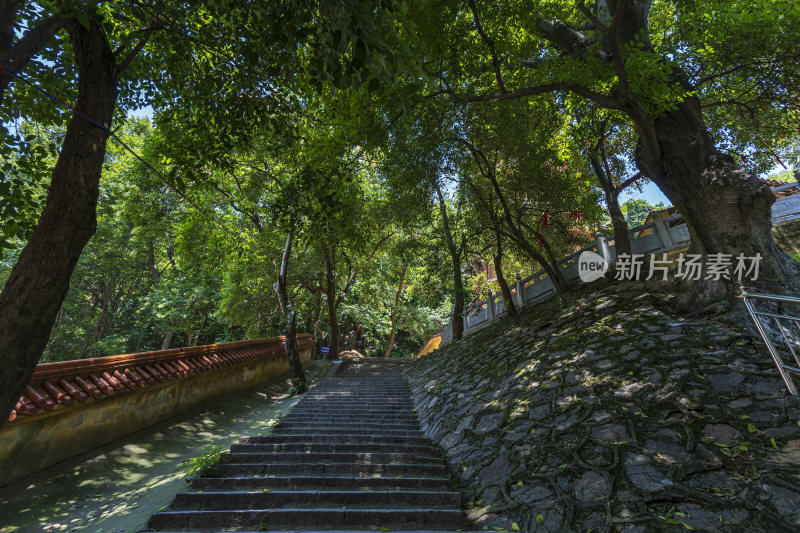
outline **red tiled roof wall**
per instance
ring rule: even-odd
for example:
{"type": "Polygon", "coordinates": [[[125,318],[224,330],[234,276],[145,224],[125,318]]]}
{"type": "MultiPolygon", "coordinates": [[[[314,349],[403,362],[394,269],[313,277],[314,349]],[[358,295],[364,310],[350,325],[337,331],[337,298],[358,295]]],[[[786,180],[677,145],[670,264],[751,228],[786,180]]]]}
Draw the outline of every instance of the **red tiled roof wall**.
{"type": "MultiPolygon", "coordinates": [[[[797,186],[780,191],[774,193],[777,198],[779,198],[800,194],[800,190],[797,186]]],[[[792,182],[782,182],[766,178],[758,178],[768,186],[773,189],[775,188],[792,184],[792,182]]]]}
{"type": "MultiPolygon", "coordinates": [[[[279,354],[284,355],[284,337],[269,338],[131,354],[39,364],[33,374],[21,397],[8,417],[8,421],[35,414],[41,409],[50,411],[84,402],[91,398],[97,399],[133,391],[167,381],[180,379],[197,374],[279,354]]],[[[297,336],[298,349],[302,351],[314,345],[314,341],[308,333],[297,336]]]]}

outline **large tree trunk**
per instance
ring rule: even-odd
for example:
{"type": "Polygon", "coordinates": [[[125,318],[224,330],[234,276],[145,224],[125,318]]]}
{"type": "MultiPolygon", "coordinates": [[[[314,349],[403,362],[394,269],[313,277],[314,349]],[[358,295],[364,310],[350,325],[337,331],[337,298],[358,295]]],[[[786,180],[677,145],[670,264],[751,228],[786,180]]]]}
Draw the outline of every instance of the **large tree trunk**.
{"type": "Polygon", "coordinates": [[[495,230],[496,238],[496,245],[493,263],[498,283],[500,286],[504,301],[507,313],[511,316],[517,315],[517,311],[513,301],[510,289],[503,274],[502,267],[502,259],[503,255],[502,248],[502,239],[499,230],[495,230]]]}
{"type": "MultiPolygon", "coordinates": [[[[636,96],[630,92],[623,102],[622,108],[635,122],[640,136],[636,154],[636,162],[639,169],[657,184],[684,217],[690,233],[692,253],[709,254],[730,254],[736,256],[754,257],[759,253],[762,258],[758,280],[742,279],[744,286],[775,292],[800,292],[800,266],[789,258],[774,242],[771,232],[771,206],[776,200],[769,188],[731,158],[718,150],[705,124],[699,98],[691,96],[656,118],[646,111],[636,96]]],[[[654,52],[647,36],[647,19],[652,2],[645,0],[623,3],[618,38],[622,46],[637,41],[643,51],[654,52]]],[[[703,280],[694,283],[693,290],[676,303],[684,310],[693,309],[724,294],[732,299],[737,289],[735,280],[724,282],[703,280]]],[[[673,66],[670,81],[687,92],[693,90],[684,73],[673,66]]],[[[612,12],[622,0],[608,1],[612,12]]],[[[623,71],[622,62],[616,62],[615,69],[623,71]]]]}
{"type": "Polygon", "coordinates": [[[326,273],[326,296],[328,308],[330,332],[331,334],[329,344],[330,351],[327,358],[331,360],[338,359],[339,339],[339,330],[336,300],[335,268],[334,259],[335,250],[325,251],[326,273]]]}
{"type": "Polygon", "coordinates": [[[296,337],[296,313],[293,309],[291,303],[288,293],[287,284],[288,268],[293,238],[294,226],[292,226],[288,234],[282,259],[280,273],[275,288],[286,317],[285,343],[285,350],[289,365],[295,378],[301,382],[306,383],[306,379],[299,354],[296,337]]]}
{"type": "MultiPolygon", "coordinates": [[[[4,423],[8,414],[17,402],[33,371],[49,338],[57,313],[68,290],[70,278],[82,250],[96,229],[96,206],[108,132],[74,113],[68,126],[41,217],[30,239],[20,255],[0,296],[0,345],[3,349],[3,363],[0,367],[0,425],[4,423]]],[[[73,21],[70,32],[79,73],[77,109],[90,114],[101,124],[110,125],[116,102],[117,66],[102,28],[93,22],[87,28],[73,21]]]]}
{"type": "MultiPolygon", "coordinates": [[[[762,258],[758,280],[742,279],[745,286],[776,292],[800,290],[800,266],[789,258],[775,243],[771,231],[771,207],[775,199],[769,187],[726,155],[718,152],[702,118],[699,99],[692,97],[679,104],[677,109],[655,120],[635,114],[641,135],[636,160],[640,169],[654,181],[684,216],[691,236],[691,252],[707,255],[721,253],[736,256],[754,257],[759,253],[762,258]]],[[[684,298],[680,306],[689,309],[724,292],[731,298],[737,288],[733,282],[711,283],[703,280],[696,284],[691,297],[684,298]]]]}
{"type": "Polygon", "coordinates": [[[390,357],[396,335],[397,317],[399,306],[400,298],[402,294],[404,286],[404,281],[410,264],[406,264],[402,273],[398,289],[396,295],[395,302],[391,318],[391,331],[387,346],[384,355],[385,358],[390,357]]]}

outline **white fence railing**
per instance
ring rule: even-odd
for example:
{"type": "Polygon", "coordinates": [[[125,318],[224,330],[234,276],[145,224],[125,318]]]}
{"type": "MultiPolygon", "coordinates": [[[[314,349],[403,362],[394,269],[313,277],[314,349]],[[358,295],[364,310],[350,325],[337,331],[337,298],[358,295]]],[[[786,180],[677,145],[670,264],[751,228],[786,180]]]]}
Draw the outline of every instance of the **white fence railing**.
{"type": "MultiPolygon", "coordinates": [[[[660,253],[688,246],[690,238],[688,228],[678,213],[663,219],[656,216],[653,222],[628,230],[633,254],[647,254],[660,253]],[[638,235],[650,227],[655,230],[640,237],[638,235]]],[[[515,286],[511,289],[513,301],[517,309],[529,307],[555,294],[555,288],[546,271],[542,270],[526,278],[516,280],[515,286]]],[[[506,313],[506,307],[502,297],[498,298],[490,292],[486,298],[470,306],[462,317],[464,335],[506,313]]],[[[578,258],[583,251],[595,252],[609,262],[616,261],[616,252],[612,237],[599,236],[593,243],[572,253],[558,263],[567,282],[571,283],[578,279],[578,258]]],[[[772,207],[773,224],[777,225],[800,218],[800,193],[795,195],[778,198],[772,207]]],[[[442,346],[452,340],[452,324],[448,324],[442,332],[442,346]]],[[[795,182],[773,188],[774,193],[800,187],[799,183],[795,182]]]]}

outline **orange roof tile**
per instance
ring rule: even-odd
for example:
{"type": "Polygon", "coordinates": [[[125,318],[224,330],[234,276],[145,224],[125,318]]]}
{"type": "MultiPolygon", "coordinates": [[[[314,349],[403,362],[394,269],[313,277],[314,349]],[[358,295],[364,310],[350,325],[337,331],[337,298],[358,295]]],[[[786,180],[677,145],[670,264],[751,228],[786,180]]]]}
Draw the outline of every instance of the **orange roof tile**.
{"type": "MultiPolygon", "coordinates": [[[[140,353],[40,364],[36,368],[22,395],[7,419],[11,421],[36,414],[41,409],[52,411],[89,400],[131,392],[151,385],[253,360],[284,352],[284,336],[277,337],[140,353]]],[[[315,342],[308,333],[297,336],[298,349],[303,350],[314,346],[315,342]]]]}

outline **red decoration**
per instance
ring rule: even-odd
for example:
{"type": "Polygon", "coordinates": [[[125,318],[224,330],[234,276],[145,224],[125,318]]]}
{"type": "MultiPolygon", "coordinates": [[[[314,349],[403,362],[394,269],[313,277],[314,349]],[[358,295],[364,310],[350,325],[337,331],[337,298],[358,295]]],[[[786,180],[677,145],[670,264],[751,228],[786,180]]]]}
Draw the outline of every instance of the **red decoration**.
{"type": "Polygon", "coordinates": [[[783,166],[784,169],[788,169],[788,167],[782,162],[780,158],[776,155],[775,158],[778,163],[782,166],[783,166]]]}
{"type": "Polygon", "coordinates": [[[549,219],[549,215],[546,211],[542,216],[542,218],[541,220],[543,229],[547,229],[548,219],[549,219]]]}
{"type": "Polygon", "coordinates": [[[742,154],[741,159],[742,163],[747,163],[747,157],[743,155],[742,154]]]}

